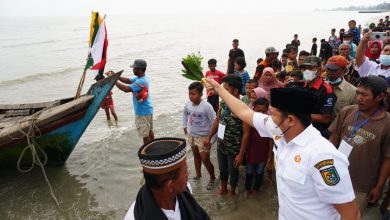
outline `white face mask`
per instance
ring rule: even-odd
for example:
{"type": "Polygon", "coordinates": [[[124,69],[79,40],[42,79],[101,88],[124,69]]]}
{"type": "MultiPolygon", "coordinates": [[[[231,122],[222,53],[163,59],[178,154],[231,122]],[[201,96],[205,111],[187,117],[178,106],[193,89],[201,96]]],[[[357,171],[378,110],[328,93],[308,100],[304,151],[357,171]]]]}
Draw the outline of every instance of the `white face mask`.
{"type": "Polygon", "coordinates": [[[270,115],[269,117],[268,117],[263,120],[265,120],[264,124],[265,123],[266,128],[271,135],[276,136],[281,136],[283,133],[279,127],[279,126],[275,124],[270,115]]]}
{"type": "Polygon", "coordinates": [[[316,71],[309,70],[305,70],[303,73],[304,79],[308,81],[312,81],[316,76],[316,71]]]}
{"type": "Polygon", "coordinates": [[[345,40],[344,39],[343,44],[348,45],[350,44],[350,40],[345,40]]]}

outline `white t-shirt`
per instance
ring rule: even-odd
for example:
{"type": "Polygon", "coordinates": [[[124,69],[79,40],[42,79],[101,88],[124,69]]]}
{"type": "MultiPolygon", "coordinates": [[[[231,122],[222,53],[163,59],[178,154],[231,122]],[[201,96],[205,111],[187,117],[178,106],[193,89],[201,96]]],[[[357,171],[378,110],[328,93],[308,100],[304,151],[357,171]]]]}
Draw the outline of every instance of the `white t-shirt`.
{"type": "MultiPolygon", "coordinates": [[[[332,204],[341,204],[350,202],[355,198],[348,169],[349,163],[345,155],[339,152],[329,141],[322,137],[319,131],[311,125],[287,144],[284,137],[277,136],[273,137],[275,142],[274,152],[279,208],[279,220],[290,219],[330,219],[328,220],[340,219],[340,215],[332,204]]],[[[253,123],[256,129],[262,137],[271,137],[265,126],[265,120],[271,120],[270,116],[256,112],[253,117],[253,123]]]]}
{"type": "MultiPolygon", "coordinates": [[[[171,210],[161,209],[166,216],[167,216],[168,220],[181,220],[181,213],[179,208],[179,204],[177,198],[176,199],[175,210],[171,210]]],[[[134,213],[135,200],[130,207],[124,218],[124,220],[135,220],[134,213]]],[[[187,186],[191,194],[192,194],[192,189],[191,185],[187,182],[187,186]]]]}
{"type": "Polygon", "coordinates": [[[358,72],[361,77],[370,75],[379,76],[383,76],[386,78],[390,76],[390,68],[386,70],[381,68],[381,64],[377,64],[376,62],[370,61],[366,56],[365,60],[357,69],[358,72]]]}

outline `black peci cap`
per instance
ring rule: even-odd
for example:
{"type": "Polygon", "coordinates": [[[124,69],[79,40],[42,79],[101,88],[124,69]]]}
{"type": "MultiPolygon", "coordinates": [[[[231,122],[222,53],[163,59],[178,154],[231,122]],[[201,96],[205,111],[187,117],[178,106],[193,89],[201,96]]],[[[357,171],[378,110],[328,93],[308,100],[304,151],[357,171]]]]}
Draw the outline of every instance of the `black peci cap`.
{"type": "Polygon", "coordinates": [[[307,114],[311,114],[317,101],[317,97],[311,93],[301,88],[272,88],[271,91],[271,106],[283,111],[291,113],[307,114]]]}

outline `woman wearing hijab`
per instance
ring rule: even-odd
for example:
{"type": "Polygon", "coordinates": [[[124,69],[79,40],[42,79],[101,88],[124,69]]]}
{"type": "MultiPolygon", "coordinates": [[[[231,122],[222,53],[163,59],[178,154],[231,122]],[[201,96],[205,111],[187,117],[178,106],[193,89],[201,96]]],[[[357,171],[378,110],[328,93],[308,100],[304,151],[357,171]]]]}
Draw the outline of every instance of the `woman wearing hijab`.
{"type": "Polygon", "coordinates": [[[379,62],[378,60],[380,56],[382,48],[382,42],[377,40],[373,40],[375,41],[370,41],[368,46],[368,50],[366,50],[365,56],[369,58],[369,60],[376,62],[379,64],[379,62]]]}
{"type": "Polygon", "coordinates": [[[260,98],[265,98],[269,101],[271,100],[267,99],[267,93],[263,88],[259,87],[258,87],[256,88],[251,91],[249,107],[252,109],[253,109],[254,105],[254,101],[260,98]]]}
{"type": "Polygon", "coordinates": [[[273,88],[282,88],[284,87],[283,83],[282,83],[277,80],[273,69],[269,67],[265,68],[264,67],[263,73],[259,80],[258,87],[262,88],[266,91],[267,95],[266,97],[269,101],[270,99],[270,90],[273,88]]]}

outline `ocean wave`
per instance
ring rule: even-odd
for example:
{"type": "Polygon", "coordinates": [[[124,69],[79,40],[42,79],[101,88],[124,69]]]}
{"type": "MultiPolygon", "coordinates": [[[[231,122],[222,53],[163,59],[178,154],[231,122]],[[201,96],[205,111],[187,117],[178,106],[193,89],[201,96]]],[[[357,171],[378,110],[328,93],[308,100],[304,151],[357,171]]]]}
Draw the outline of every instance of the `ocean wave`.
{"type": "Polygon", "coordinates": [[[82,71],[83,69],[81,65],[80,67],[68,68],[58,71],[53,72],[41,73],[37,73],[20,78],[10,80],[0,81],[0,87],[4,86],[8,86],[22,83],[27,82],[34,80],[41,79],[47,77],[58,75],[66,74],[78,70],[82,71]]]}
{"type": "Polygon", "coordinates": [[[59,40],[48,40],[46,41],[31,42],[25,43],[20,43],[8,45],[3,45],[0,47],[7,48],[12,48],[28,46],[34,45],[45,44],[50,44],[60,42],[59,40]]]}
{"type": "Polygon", "coordinates": [[[113,37],[111,38],[117,40],[122,39],[126,39],[135,37],[146,36],[158,34],[162,33],[164,32],[158,31],[154,31],[156,32],[151,32],[137,33],[133,34],[119,35],[114,35],[110,36],[113,37]]]}

